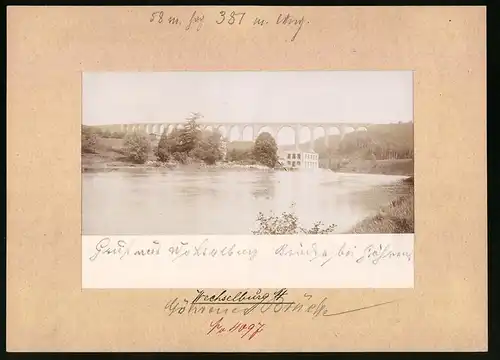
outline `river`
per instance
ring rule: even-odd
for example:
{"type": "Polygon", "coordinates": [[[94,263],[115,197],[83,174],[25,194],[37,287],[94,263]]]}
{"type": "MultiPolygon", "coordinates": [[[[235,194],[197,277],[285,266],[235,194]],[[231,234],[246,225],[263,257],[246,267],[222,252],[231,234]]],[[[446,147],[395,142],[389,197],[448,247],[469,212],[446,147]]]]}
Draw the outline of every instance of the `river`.
{"type": "Polygon", "coordinates": [[[379,208],[399,195],[400,187],[396,185],[404,176],[357,174],[343,174],[326,171],[303,172],[224,170],[219,169],[189,170],[176,170],[154,169],[146,170],[99,172],[86,172],[82,174],[82,231],[84,235],[129,235],[230,234],[234,235],[251,234],[258,212],[263,212],[267,215],[271,210],[277,213],[288,211],[292,203],[302,225],[308,227],[317,220],[328,225],[332,223],[337,224],[336,233],[346,232],[359,221],[376,212],[379,208]]]}

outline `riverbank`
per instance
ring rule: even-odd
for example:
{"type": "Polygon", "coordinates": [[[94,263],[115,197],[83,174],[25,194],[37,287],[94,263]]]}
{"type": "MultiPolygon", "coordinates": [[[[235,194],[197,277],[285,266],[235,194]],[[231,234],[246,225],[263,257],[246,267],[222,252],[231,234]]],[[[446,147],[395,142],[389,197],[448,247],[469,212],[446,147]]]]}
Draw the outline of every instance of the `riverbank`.
{"type": "Polygon", "coordinates": [[[231,163],[223,162],[212,165],[208,165],[202,162],[196,162],[187,164],[183,164],[176,162],[170,162],[164,163],[154,160],[149,160],[143,164],[136,164],[131,162],[119,161],[111,161],[107,162],[97,161],[82,161],[82,172],[99,171],[114,171],[134,169],[141,170],[153,170],[157,169],[172,170],[178,170],[185,169],[183,170],[196,169],[229,169],[252,170],[259,170],[274,171],[274,170],[262,165],[254,164],[249,164],[231,163]]]}
{"type": "Polygon", "coordinates": [[[338,166],[335,170],[336,172],[349,173],[362,173],[369,174],[392,175],[412,176],[414,173],[414,163],[413,159],[391,159],[389,160],[354,160],[338,166]]]}
{"type": "Polygon", "coordinates": [[[381,207],[378,213],[363,220],[353,227],[348,233],[376,233],[380,234],[389,233],[414,233],[414,193],[413,176],[400,181],[399,185],[404,193],[390,203],[381,207]]]}
{"type": "MultiPolygon", "coordinates": [[[[252,170],[261,170],[272,171],[274,170],[258,164],[250,164],[242,162],[220,162],[214,165],[208,165],[201,163],[181,164],[177,162],[173,162],[163,163],[158,161],[152,150],[148,155],[148,160],[143,164],[138,164],[131,161],[125,157],[122,148],[122,141],[119,139],[104,139],[95,153],[82,153],[81,160],[81,164],[82,172],[95,171],[113,171],[133,169],[163,169],[170,170],[187,168],[208,169],[229,169],[252,170]]],[[[413,160],[389,160],[367,161],[362,160],[352,161],[336,168],[334,170],[324,169],[324,171],[332,171],[340,173],[376,174],[385,175],[400,175],[409,176],[413,175],[413,160]]],[[[273,169],[277,171],[281,171],[284,169],[273,169]]]]}

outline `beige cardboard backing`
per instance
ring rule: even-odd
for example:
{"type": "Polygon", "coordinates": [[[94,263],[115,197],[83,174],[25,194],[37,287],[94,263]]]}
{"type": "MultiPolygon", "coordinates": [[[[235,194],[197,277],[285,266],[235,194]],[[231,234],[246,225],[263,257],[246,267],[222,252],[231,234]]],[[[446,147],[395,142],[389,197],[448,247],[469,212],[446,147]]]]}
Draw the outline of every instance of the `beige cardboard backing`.
{"type": "MultiPolygon", "coordinates": [[[[198,33],[149,22],[153,8],[9,7],[8,11],[7,98],[8,145],[7,318],[7,345],[9,350],[111,350],[198,351],[307,350],[311,351],[374,350],[481,350],[487,347],[486,192],[486,9],[482,7],[276,8],[197,8],[205,14],[205,25],[198,33]],[[256,70],[285,70],[373,70],[414,69],[415,118],[416,271],[415,290],[309,290],[316,297],[327,295],[331,310],[339,311],[400,298],[399,302],[342,316],[311,320],[303,315],[254,316],[250,319],[267,323],[266,330],[250,342],[234,336],[208,337],[204,335],[213,316],[168,317],[162,307],[172,296],[192,296],[192,291],[81,291],[81,235],[80,163],[81,71],[256,70]],[[241,26],[215,25],[219,10],[247,11],[247,20],[258,16],[271,20],[265,29],[253,28],[250,21],[241,26]],[[287,41],[294,32],[271,24],[281,11],[304,17],[308,20],[294,42],[287,41]]],[[[194,8],[162,8],[166,14],[187,18],[194,8]]],[[[302,291],[291,291],[296,298],[302,295],[302,291]]]]}

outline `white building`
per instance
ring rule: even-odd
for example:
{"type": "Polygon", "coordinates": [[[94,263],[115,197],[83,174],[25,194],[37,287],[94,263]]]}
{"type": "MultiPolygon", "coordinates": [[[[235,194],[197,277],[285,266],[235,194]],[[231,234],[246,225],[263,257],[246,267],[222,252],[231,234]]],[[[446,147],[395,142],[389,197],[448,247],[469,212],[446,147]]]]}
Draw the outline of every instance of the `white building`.
{"type": "Polygon", "coordinates": [[[289,151],[285,151],[280,160],[285,168],[294,169],[317,169],[319,166],[319,156],[317,153],[313,152],[289,151]]]}

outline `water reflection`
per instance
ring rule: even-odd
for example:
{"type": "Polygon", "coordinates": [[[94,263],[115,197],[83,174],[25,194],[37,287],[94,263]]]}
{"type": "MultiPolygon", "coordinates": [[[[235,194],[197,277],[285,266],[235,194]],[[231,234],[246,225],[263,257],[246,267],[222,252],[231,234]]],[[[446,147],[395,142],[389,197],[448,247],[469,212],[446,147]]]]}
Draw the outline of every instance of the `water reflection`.
{"type": "Polygon", "coordinates": [[[258,199],[260,198],[264,199],[269,200],[273,199],[275,195],[275,173],[269,172],[258,172],[257,175],[257,179],[251,182],[253,186],[252,187],[252,194],[254,199],[258,199]]]}
{"type": "Polygon", "coordinates": [[[313,172],[270,172],[266,171],[204,170],[180,171],[159,170],[146,172],[130,171],[83,173],[83,213],[82,217],[84,234],[143,235],[176,234],[248,234],[254,229],[256,216],[259,211],[266,213],[272,210],[277,213],[289,210],[292,203],[295,203],[295,210],[303,226],[308,226],[317,221],[322,221],[326,224],[336,223],[338,232],[346,231],[355,224],[398,195],[394,183],[403,177],[396,176],[349,174],[337,174],[325,171],[313,172]],[[375,185],[383,190],[374,191],[375,185]]]}

